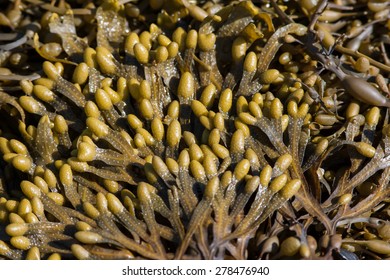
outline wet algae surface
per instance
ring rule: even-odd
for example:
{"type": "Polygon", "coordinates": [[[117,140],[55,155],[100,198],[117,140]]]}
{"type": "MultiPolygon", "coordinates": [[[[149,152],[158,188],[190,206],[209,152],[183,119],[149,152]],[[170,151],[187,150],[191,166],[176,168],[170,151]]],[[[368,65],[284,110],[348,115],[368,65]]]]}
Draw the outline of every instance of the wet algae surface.
{"type": "Polygon", "coordinates": [[[390,38],[390,5],[388,1],[343,0],[229,1],[154,0],[146,1],[67,1],[16,0],[1,2],[0,29],[0,259],[348,259],[387,259],[390,255],[390,191],[389,60],[390,38]]]}

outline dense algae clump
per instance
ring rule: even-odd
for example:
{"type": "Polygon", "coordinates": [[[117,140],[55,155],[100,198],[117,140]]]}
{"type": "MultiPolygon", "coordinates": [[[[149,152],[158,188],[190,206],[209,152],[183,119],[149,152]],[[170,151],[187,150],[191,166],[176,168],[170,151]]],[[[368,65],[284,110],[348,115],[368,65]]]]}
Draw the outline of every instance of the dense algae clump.
{"type": "Polygon", "coordinates": [[[386,53],[389,45],[390,7],[386,1],[231,1],[152,0],[148,1],[60,1],[50,4],[38,0],[11,1],[0,14],[0,226],[0,259],[386,259],[390,254],[389,194],[390,166],[390,133],[388,122],[390,63],[386,53]]]}

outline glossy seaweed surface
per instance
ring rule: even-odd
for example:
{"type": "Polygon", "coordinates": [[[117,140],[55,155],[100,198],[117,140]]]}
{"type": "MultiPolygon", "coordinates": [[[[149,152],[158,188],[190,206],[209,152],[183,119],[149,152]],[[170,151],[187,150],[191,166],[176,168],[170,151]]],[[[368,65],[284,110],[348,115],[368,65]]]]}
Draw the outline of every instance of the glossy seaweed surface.
{"type": "Polygon", "coordinates": [[[345,0],[227,1],[158,0],[142,1],[67,1],[15,0],[3,1],[0,22],[0,259],[387,259],[390,255],[389,193],[390,170],[389,81],[390,7],[388,1],[345,0]]]}

